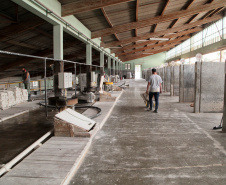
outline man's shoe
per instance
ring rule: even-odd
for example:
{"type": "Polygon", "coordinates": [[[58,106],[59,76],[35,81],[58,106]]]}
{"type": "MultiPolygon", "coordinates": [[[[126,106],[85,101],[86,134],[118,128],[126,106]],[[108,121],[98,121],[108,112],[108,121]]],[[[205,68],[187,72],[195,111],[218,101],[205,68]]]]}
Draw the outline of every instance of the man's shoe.
{"type": "Polygon", "coordinates": [[[156,110],[152,111],[155,113],[158,113],[158,111],[156,110]]]}
{"type": "Polygon", "coordinates": [[[153,109],[147,108],[146,111],[151,111],[153,109]]]}

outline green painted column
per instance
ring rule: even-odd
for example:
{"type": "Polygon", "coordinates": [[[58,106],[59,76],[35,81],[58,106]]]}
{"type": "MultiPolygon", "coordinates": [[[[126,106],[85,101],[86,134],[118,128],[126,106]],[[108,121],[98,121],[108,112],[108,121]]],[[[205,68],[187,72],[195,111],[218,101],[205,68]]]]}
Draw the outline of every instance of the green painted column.
{"type": "Polygon", "coordinates": [[[114,58],[113,60],[113,65],[112,70],[113,68],[112,75],[115,76],[115,66],[116,62],[114,58]]]}
{"type": "Polygon", "coordinates": [[[87,82],[87,88],[85,90],[88,92],[92,91],[91,90],[91,80],[92,64],[92,46],[89,42],[87,45],[86,43],[86,66],[87,82]]]}
{"type": "MultiPolygon", "coordinates": [[[[64,60],[63,59],[63,26],[61,25],[57,25],[53,26],[53,51],[54,59],[64,60]]],[[[64,62],[54,61],[54,91],[55,97],[62,96],[61,89],[58,88],[58,73],[60,72],[64,72],[64,62]]]]}
{"type": "Polygon", "coordinates": [[[104,75],[104,53],[102,50],[100,53],[100,72],[101,76],[104,75]]]}
{"type": "Polygon", "coordinates": [[[111,74],[111,57],[108,56],[108,76],[112,75],[111,74]]]}

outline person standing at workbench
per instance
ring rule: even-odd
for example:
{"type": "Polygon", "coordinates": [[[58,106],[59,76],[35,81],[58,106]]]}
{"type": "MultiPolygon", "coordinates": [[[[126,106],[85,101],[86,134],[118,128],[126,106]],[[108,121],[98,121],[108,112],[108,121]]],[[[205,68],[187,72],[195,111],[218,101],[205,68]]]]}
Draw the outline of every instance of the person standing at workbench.
{"type": "Polygon", "coordinates": [[[24,68],[22,68],[22,78],[25,88],[26,90],[27,88],[28,94],[28,101],[32,100],[30,98],[31,95],[30,94],[30,75],[28,71],[24,68]]]}
{"type": "Polygon", "coordinates": [[[161,86],[162,81],[161,77],[158,75],[157,74],[156,70],[154,67],[152,70],[152,74],[149,78],[149,79],[146,92],[148,94],[149,92],[149,98],[150,106],[149,110],[152,110],[152,102],[153,104],[152,99],[154,95],[155,101],[155,108],[154,112],[157,113],[158,113],[159,100],[159,96],[161,92],[162,94],[162,84],[161,86]]]}

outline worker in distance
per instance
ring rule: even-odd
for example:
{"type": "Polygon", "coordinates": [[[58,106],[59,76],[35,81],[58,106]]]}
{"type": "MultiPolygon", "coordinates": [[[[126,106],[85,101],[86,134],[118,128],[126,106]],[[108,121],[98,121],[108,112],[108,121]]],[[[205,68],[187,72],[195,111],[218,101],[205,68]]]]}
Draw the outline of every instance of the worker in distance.
{"type": "Polygon", "coordinates": [[[161,82],[162,84],[162,78],[158,75],[157,74],[156,70],[154,67],[152,70],[152,74],[149,78],[149,81],[148,81],[146,93],[149,94],[149,102],[150,108],[147,109],[147,111],[151,111],[152,109],[153,102],[152,101],[153,95],[155,99],[155,110],[152,112],[158,113],[159,101],[159,96],[161,92],[162,94],[162,87],[161,82]]]}

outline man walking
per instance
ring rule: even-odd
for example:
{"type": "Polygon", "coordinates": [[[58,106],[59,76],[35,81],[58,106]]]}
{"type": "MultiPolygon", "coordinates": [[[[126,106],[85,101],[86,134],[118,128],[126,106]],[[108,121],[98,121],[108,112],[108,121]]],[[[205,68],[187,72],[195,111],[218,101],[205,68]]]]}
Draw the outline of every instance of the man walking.
{"type": "Polygon", "coordinates": [[[154,67],[152,70],[152,74],[149,78],[148,85],[147,84],[147,89],[146,93],[148,94],[149,92],[149,99],[150,105],[150,109],[147,110],[152,110],[152,102],[153,104],[152,99],[154,95],[155,101],[155,108],[154,112],[157,113],[158,113],[159,99],[159,94],[162,93],[162,84],[161,86],[162,81],[161,77],[158,75],[157,74],[156,70],[154,67]]]}

